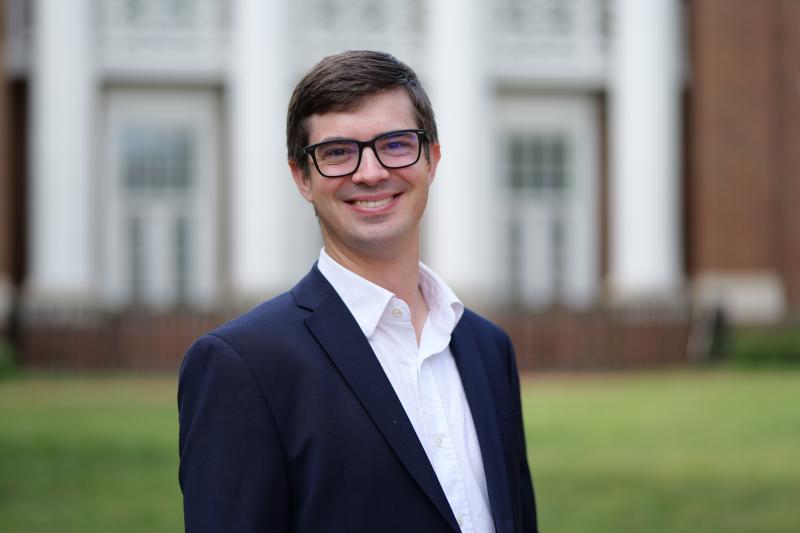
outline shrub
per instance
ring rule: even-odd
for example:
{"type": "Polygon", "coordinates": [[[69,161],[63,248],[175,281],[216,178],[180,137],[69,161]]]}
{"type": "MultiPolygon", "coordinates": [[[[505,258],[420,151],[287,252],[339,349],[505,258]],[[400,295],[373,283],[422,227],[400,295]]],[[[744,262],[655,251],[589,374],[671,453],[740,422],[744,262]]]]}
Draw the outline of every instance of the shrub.
{"type": "Polygon", "coordinates": [[[14,361],[15,361],[13,349],[11,345],[4,339],[0,337],[0,378],[4,377],[13,373],[15,369],[14,361]]]}
{"type": "Polygon", "coordinates": [[[736,330],[732,333],[727,350],[733,363],[738,365],[751,367],[766,366],[772,367],[777,366],[800,366],[800,327],[781,328],[756,330],[736,330]]]}

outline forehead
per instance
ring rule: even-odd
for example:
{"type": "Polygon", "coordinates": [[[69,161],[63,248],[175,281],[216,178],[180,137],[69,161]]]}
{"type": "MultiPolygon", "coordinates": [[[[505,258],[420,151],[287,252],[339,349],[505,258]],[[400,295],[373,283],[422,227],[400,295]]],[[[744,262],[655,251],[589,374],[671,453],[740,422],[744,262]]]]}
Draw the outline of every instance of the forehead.
{"type": "Polygon", "coordinates": [[[352,138],[360,140],[367,140],[375,136],[388,131],[418,127],[412,102],[406,91],[402,87],[379,93],[366,99],[358,106],[352,109],[344,111],[333,111],[326,113],[312,115],[308,121],[309,144],[332,138],[352,138]]]}

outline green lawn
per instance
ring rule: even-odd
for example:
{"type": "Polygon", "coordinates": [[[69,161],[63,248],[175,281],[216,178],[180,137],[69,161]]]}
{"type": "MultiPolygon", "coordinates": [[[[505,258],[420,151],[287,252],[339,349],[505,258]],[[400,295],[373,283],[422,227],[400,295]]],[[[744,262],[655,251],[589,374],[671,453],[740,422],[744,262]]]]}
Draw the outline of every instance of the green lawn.
{"type": "MultiPolygon", "coordinates": [[[[769,533],[800,532],[800,372],[719,372],[715,371],[605,376],[546,376],[525,380],[525,409],[529,451],[537,492],[541,527],[546,533],[656,532],[748,532],[769,533]]],[[[0,381],[0,532],[150,532],[182,530],[177,471],[177,420],[174,378],[97,377],[89,378],[22,377],[0,381]]]]}
{"type": "Polygon", "coordinates": [[[741,373],[699,372],[606,377],[544,378],[526,381],[524,405],[530,459],[538,497],[540,523],[545,531],[563,533],[607,532],[690,533],[771,533],[800,531],[800,372],[741,373]]]}
{"type": "Polygon", "coordinates": [[[108,378],[17,378],[0,382],[0,531],[9,533],[60,532],[163,532],[182,531],[180,493],[177,483],[177,418],[174,379],[108,378]]]}

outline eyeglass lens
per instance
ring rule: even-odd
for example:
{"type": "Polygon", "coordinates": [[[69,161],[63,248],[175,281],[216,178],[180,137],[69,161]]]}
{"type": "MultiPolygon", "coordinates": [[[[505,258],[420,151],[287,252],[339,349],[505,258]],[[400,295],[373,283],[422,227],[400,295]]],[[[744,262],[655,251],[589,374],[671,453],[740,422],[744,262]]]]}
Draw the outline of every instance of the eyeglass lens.
{"type": "Polygon", "coordinates": [[[409,131],[391,132],[380,136],[368,143],[360,143],[350,140],[332,141],[321,143],[314,148],[314,156],[319,172],[328,177],[343,176],[355,172],[359,164],[362,146],[366,144],[372,147],[379,162],[386,168],[400,168],[412,165],[418,160],[420,153],[420,140],[417,132],[409,131]]]}

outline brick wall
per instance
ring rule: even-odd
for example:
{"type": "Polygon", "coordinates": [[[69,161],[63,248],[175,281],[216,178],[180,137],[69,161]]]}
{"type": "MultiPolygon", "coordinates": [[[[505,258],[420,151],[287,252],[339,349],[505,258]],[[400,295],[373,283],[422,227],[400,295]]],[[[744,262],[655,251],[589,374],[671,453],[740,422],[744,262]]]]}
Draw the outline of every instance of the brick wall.
{"type": "Polygon", "coordinates": [[[655,368],[687,364],[691,320],[688,312],[672,310],[647,309],[631,310],[604,310],[576,313],[555,311],[543,313],[510,313],[500,314],[494,318],[509,334],[513,341],[519,366],[524,370],[599,370],[655,368]]]}
{"type": "Polygon", "coordinates": [[[778,15],[779,25],[777,38],[779,47],[778,72],[780,77],[779,94],[778,129],[779,154],[778,158],[780,187],[779,199],[781,216],[780,259],[788,296],[793,305],[793,310],[796,317],[800,318],[800,207],[800,134],[800,3],[796,0],[781,0],[778,15]]]}
{"type": "Polygon", "coordinates": [[[692,275],[708,271],[773,271],[780,275],[791,311],[800,316],[800,186],[800,5],[796,0],[694,0],[690,3],[692,52],[691,93],[689,124],[691,130],[688,220],[692,221],[689,236],[692,275]]]}
{"type": "Polygon", "coordinates": [[[775,4],[774,0],[697,0],[692,2],[692,71],[691,78],[692,114],[690,119],[693,138],[691,167],[693,192],[691,209],[692,227],[692,266],[695,271],[735,269],[746,270],[775,268],[777,240],[776,180],[777,100],[776,81],[775,4]]]}
{"type": "MultiPolygon", "coordinates": [[[[651,368],[686,364],[690,327],[688,314],[683,312],[648,309],[622,311],[600,310],[583,313],[552,312],[540,313],[498,312],[491,315],[511,336],[517,353],[518,362],[522,370],[597,370],[651,368]]],[[[70,315],[27,317],[22,327],[22,364],[29,368],[76,370],[114,370],[123,369],[175,373],[186,350],[196,338],[232,316],[233,312],[203,315],[185,313],[147,314],[143,313],[105,314],[75,312],[70,315]]]]}
{"type": "Polygon", "coordinates": [[[160,313],[154,314],[130,312],[122,313],[88,313],[77,311],[69,317],[60,312],[58,316],[28,316],[23,321],[20,338],[21,363],[28,368],[44,368],[54,370],[135,370],[140,371],[177,372],[183,355],[196,338],[227,320],[229,314],[160,313]]]}

